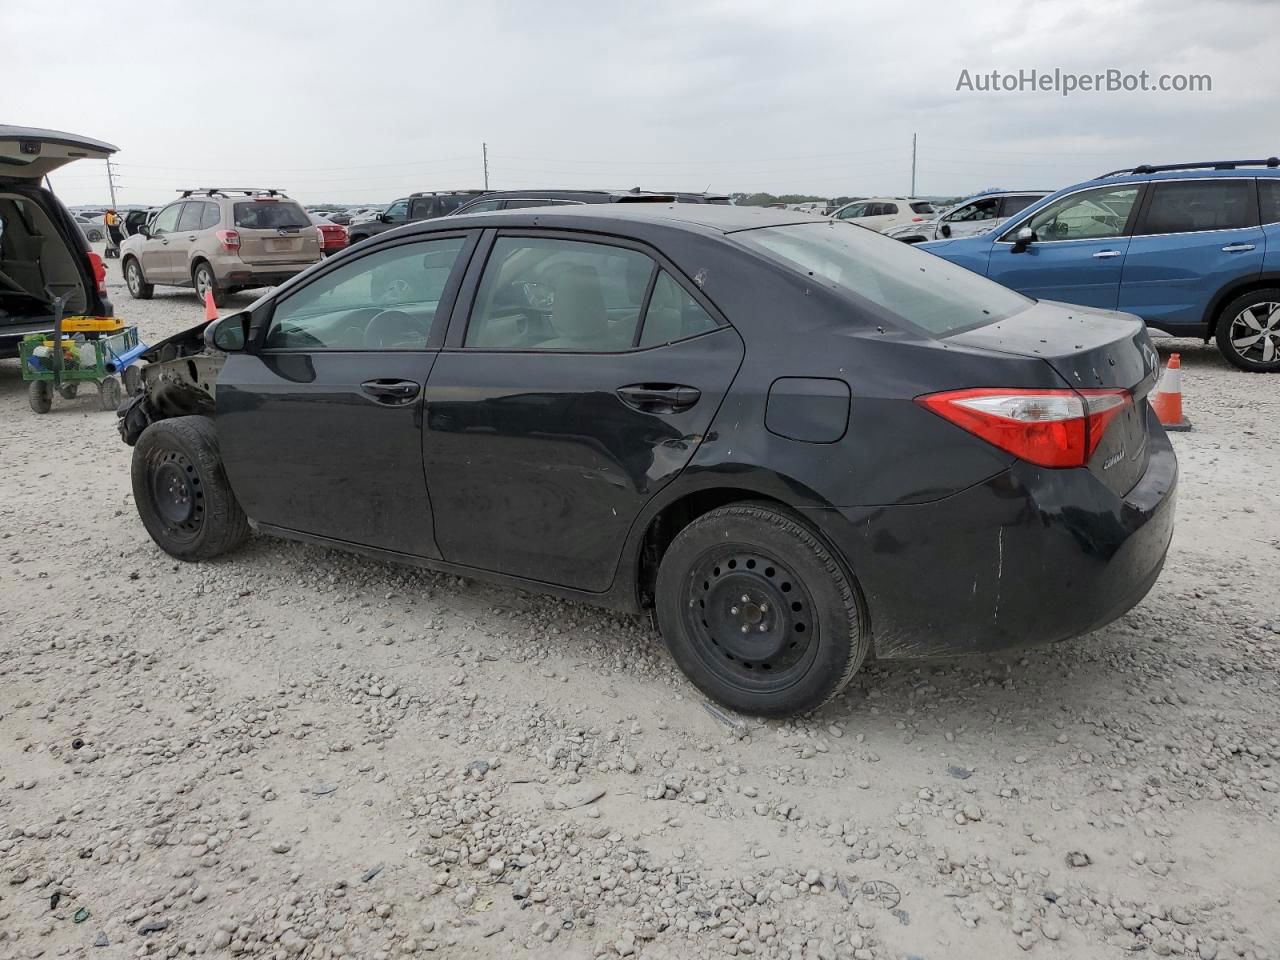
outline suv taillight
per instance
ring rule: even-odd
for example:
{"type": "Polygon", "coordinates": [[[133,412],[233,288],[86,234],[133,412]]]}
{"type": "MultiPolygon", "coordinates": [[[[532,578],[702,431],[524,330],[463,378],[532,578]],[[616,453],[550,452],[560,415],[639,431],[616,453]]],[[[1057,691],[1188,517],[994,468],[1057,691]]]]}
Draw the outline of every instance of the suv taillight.
{"type": "Polygon", "coordinates": [[[1110,422],[1133,401],[1127,390],[1043,390],[976,388],[939,393],[916,398],[917,403],[958,426],[1025,461],[1045,467],[1064,468],[1084,466],[1093,454],[1110,422]]]}
{"type": "Polygon", "coordinates": [[[107,292],[105,283],[106,277],[106,271],[105,266],[100,255],[95,252],[88,252],[88,256],[97,290],[99,295],[105,296],[107,292]]]}
{"type": "Polygon", "coordinates": [[[233,252],[238,251],[241,243],[239,232],[235,230],[219,230],[216,234],[219,241],[227,252],[233,252]]]}

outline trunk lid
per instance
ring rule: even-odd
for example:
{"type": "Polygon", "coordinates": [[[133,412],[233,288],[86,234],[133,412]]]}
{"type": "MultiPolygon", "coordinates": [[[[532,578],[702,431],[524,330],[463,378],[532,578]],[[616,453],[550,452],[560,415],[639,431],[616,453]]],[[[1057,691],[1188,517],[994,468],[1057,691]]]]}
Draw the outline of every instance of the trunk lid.
{"type": "Polygon", "coordinates": [[[299,205],[290,200],[254,198],[234,201],[232,208],[232,223],[240,238],[239,256],[244,262],[257,265],[312,263],[320,259],[319,231],[299,205]]]}
{"type": "Polygon", "coordinates": [[[105,142],[65,132],[0,124],[0,179],[38,181],[50,173],[78,159],[103,159],[118,151],[118,147],[105,142]]]}
{"type": "Polygon", "coordinates": [[[1029,309],[1004,320],[948,337],[949,341],[972,347],[1044,360],[1069,386],[1085,394],[1098,390],[1127,390],[1133,398],[1108,425],[1086,467],[1111,490],[1124,496],[1145,473],[1148,459],[1148,397],[1158,380],[1160,364],[1143,322],[1132,315],[1041,300],[1029,309]]]}

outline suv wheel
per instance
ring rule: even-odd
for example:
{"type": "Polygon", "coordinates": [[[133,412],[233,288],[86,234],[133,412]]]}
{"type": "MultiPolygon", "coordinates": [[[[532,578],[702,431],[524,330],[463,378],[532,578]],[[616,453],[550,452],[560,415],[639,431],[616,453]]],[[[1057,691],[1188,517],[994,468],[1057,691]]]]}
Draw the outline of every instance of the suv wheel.
{"type": "Polygon", "coordinates": [[[866,657],[869,645],[852,580],[819,538],[793,516],[768,504],[744,503],[718,508],[696,519],[677,535],[661,560],[656,586],[656,613],[661,633],[678,665],[695,685],[714,700],[745,713],[766,716],[785,716],[814,710],[841,691],[866,657]]]}
{"type": "Polygon", "coordinates": [[[124,262],[124,271],[126,283],[131,296],[135,299],[152,299],[154,292],[154,285],[146,282],[139,263],[136,258],[130,257],[124,262]]]}
{"type": "Polygon", "coordinates": [[[213,421],[205,417],[187,416],[154,422],[143,431],[134,449],[131,472],[133,494],[140,517],[154,541],[168,554],[183,560],[209,559],[235,549],[250,535],[247,519],[232,491],[223,467],[213,421]]]}
{"type": "Polygon", "coordinates": [[[1226,305],[1219,316],[1216,328],[1216,338],[1219,349],[1230,363],[1243,370],[1254,372],[1280,372],[1280,288],[1267,288],[1243,294],[1226,305]]]}
{"type": "Polygon", "coordinates": [[[193,283],[199,299],[203,302],[207,294],[211,292],[215,306],[222,307],[225,303],[226,293],[218,282],[211,266],[206,261],[197,263],[193,271],[193,283]]]}

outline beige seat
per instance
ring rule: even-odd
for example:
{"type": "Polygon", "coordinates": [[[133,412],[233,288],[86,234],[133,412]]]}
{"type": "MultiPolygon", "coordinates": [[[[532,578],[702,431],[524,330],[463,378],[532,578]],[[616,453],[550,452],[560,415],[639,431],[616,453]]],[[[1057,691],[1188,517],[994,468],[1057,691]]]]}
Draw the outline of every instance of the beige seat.
{"type": "Polygon", "coordinates": [[[554,286],[554,302],[551,315],[551,324],[558,336],[538,345],[543,349],[585,350],[594,351],[616,349],[610,342],[610,324],[597,272],[590,266],[573,266],[563,271],[554,286]]]}

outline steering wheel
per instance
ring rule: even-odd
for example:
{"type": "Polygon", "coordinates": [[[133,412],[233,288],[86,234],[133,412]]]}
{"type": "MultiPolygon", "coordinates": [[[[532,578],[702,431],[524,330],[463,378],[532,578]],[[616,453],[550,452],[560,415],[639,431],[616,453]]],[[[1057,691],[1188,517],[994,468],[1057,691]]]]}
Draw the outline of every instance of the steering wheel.
{"type": "Polygon", "coordinates": [[[391,349],[408,346],[425,347],[426,339],[421,322],[403,311],[392,309],[388,309],[377,313],[370,319],[365,329],[365,339],[366,349],[391,349]]]}

